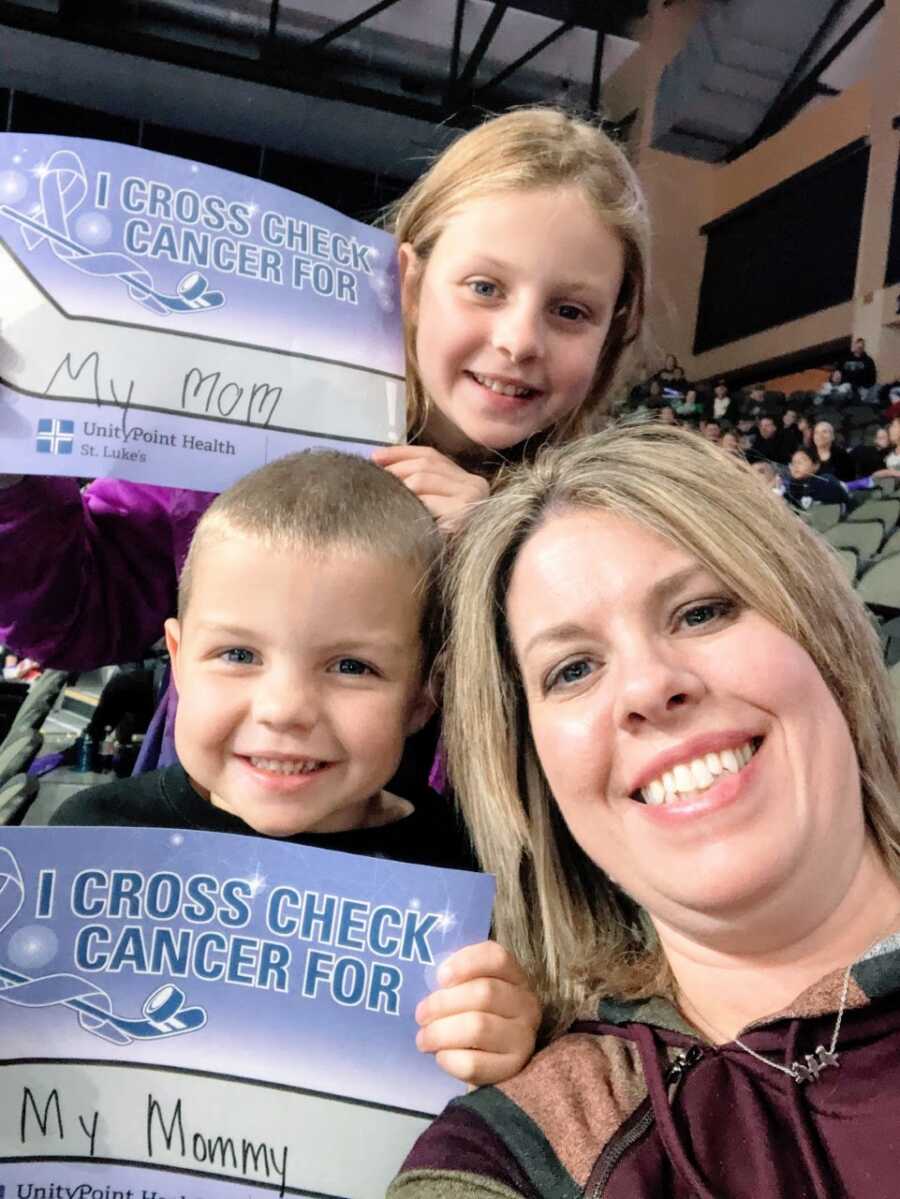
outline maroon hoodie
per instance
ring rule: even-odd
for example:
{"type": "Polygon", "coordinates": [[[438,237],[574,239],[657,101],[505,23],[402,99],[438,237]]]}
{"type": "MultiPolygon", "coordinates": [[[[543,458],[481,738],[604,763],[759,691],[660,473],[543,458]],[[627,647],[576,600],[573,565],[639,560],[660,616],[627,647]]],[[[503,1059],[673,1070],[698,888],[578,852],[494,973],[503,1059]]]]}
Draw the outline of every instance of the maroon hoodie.
{"type": "MultiPolygon", "coordinates": [[[[876,945],[854,966],[837,1046],[838,1067],[824,1069],[816,1080],[801,1084],[753,1057],[733,1041],[715,1048],[696,1036],[669,1001],[659,999],[632,1005],[602,1004],[596,1020],[581,1022],[541,1053],[514,1080],[456,1099],[418,1141],[388,1193],[390,1199],[869,1199],[896,1199],[900,1192],[900,933],[876,945]]],[[[740,1038],[756,1052],[787,1065],[831,1043],[844,983],[844,970],[830,974],[799,996],[789,1009],[745,1029],[740,1038]]]]}

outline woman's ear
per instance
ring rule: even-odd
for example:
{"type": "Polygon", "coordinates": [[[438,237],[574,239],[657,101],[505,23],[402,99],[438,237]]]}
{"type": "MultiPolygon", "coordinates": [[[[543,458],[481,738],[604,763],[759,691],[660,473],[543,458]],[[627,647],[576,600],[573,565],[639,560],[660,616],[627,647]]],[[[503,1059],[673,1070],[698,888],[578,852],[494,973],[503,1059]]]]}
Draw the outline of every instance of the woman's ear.
{"type": "Polygon", "coordinates": [[[173,680],[177,692],[178,686],[179,655],[181,634],[179,621],[175,618],[168,618],[164,624],[164,631],[165,641],[170,660],[173,680]]]}
{"type": "Polygon", "coordinates": [[[422,271],[422,262],[411,243],[405,242],[398,247],[398,263],[401,303],[401,307],[404,318],[408,320],[415,318],[417,309],[419,288],[422,271]]]}

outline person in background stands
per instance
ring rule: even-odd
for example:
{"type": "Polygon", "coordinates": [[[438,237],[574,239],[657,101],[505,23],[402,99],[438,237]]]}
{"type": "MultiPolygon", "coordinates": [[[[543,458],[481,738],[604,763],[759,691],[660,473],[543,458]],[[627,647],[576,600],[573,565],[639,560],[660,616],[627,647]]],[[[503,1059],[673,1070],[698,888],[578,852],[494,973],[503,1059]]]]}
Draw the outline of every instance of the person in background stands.
{"type": "Polygon", "coordinates": [[[816,421],[813,431],[813,446],[820,465],[819,474],[828,474],[843,482],[848,482],[855,478],[856,474],[853,460],[849,452],[836,443],[834,427],[829,421],[816,421]]]}
{"type": "Polygon", "coordinates": [[[875,387],[877,379],[876,363],[866,351],[866,344],[864,339],[860,337],[853,340],[851,353],[842,366],[843,375],[844,379],[861,393],[866,393],[875,387]]]}
{"type": "Polygon", "coordinates": [[[758,419],[758,432],[754,440],[752,449],[754,453],[783,466],[787,464],[796,445],[796,437],[786,433],[780,428],[777,419],[772,415],[763,414],[758,419]]]}

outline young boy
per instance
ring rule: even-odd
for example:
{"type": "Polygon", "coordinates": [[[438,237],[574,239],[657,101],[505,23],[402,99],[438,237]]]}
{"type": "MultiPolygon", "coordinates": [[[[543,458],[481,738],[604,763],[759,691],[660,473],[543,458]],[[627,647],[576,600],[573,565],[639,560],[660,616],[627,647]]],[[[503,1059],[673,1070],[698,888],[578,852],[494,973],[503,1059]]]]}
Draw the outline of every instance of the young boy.
{"type": "MultiPolygon", "coordinates": [[[[284,838],[299,843],[432,865],[471,868],[471,851],[456,818],[435,793],[399,797],[383,789],[397,769],[406,737],[422,727],[434,708],[427,681],[438,635],[436,574],[441,538],[425,506],[392,475],[363,459],[329,451],[287,456],[249,475],[218,497],[200,520],[180,578],[178,616],[164,626],[179,700],[175,731],[179,765],[83,791],[64,803],[50,821],[57,825],[117,825],[191,828],[284,838]]],[[[540,1011],[516,962],[492,942],[462,950],[445,964],[440,988],[420,1004],[418,1044],[452,1074],[471,1082],[497,1081],[517,1071],[531,1056],[540,1011]]]]}

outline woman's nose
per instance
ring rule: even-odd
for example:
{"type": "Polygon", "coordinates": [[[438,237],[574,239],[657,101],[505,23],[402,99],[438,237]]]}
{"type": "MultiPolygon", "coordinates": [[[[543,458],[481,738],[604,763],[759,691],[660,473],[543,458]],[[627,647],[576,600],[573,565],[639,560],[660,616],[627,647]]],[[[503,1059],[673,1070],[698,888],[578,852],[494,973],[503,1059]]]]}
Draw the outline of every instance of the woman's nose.
{"type": "Polygon", "coordinates": [[[614,676],[616,689],[615,706],[616,721],[619,726],[633,728],[645,723],[657,726],[664,725],[681,716],[684,709],[697,702],[705,692],[706,688],[700,673],[690,666],[683,654],[654,640],[645,643],[638,647],[632,646],[626,655],[621,658],[614,676]]]}

